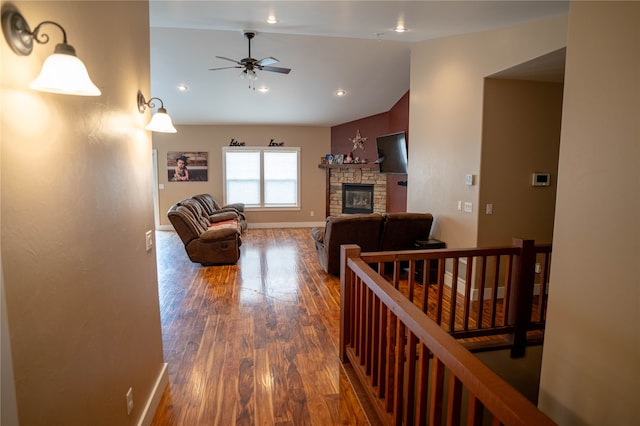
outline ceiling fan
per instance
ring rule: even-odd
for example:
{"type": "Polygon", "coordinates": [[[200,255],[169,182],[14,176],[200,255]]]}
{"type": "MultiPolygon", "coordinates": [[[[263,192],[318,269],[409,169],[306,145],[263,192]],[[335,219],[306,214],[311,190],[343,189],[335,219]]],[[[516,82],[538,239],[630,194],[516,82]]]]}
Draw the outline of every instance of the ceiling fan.
{"type": "Polygon", "coordinates": [[[269,66],[279,62],[275,57],[267,57],[260,60],[257,60],[251,57],[251,40],[256,36],[256,32],[252,30],[243,30],[244,37],[248,40],[248,57],[240,60],[239,61],[225,57],[219,56],[215,56],[217,58],[233,62],[237,65],[218,68],[213,68],[208,70],[217,70],[235,68],[243,69],[241,76],[243,78],[247,78],[251,80],[256,80],[257,78],[256,70],[264,71],[268,71],[287,74],[292,70],[288,68],[277,67],[269,66]]]}

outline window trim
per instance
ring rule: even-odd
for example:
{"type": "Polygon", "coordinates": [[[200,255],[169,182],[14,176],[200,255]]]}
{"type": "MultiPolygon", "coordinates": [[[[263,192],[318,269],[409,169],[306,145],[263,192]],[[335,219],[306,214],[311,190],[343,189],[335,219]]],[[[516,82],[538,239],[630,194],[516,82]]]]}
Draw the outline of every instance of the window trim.
{"type": "Polygon", "coordinates": [[[260,156],[260,205],[246,205],[245,209],[255,211],[297,211],[301,210],[301,157],[301,151],[300,147],[266,147],[244,146],[224,146],[222,149],[222,176],[223,196],[224,204],[228,203],[227,190],[226,159],[227,152],[259,152],[260,156]],[[296,195],[296,200],[295,204],[269,205],[264,205],[264,193],[265,189],[264,170],[264,152],[282,152],[295,153],[297,158],[296,195]]]}

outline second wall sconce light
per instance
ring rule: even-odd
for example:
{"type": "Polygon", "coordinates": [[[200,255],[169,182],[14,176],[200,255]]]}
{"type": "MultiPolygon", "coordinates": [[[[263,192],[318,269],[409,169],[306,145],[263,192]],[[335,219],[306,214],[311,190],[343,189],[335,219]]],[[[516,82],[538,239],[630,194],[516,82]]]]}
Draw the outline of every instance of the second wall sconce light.
{"type": "Polygon", "coordinates": [[[52,93],[82,96],[100,96],[101,92],[91,80],[84,64],[76,55],[75,49],[67,43],[66,30],[59,24],[52,21],[44,21],[37,25],[32,32],[22,14],[14,10],[3,10],[2,17],[2,28],[6,41],[17,55],[28,56],[32,51],[34,41],[41,44],[46,44],[49,40],[49,35],[41,31],[43,25],[48,24],[56,26],[63,32],[63,42],[56,45],[54,53],[46,59],[38,76],[29,86],[33,89],[52,93]]]}
{"type": "Polygon", "coordinates": [[[140,113],[144,113],[147,107],[154,108],[156,104],[152,103],[154,99],[160,101],[160,106],[145,129],[152,131],[166,133],[176,133],[177,131],[173,125],[171,119],[163,105],[163,101],[159,98],[153,97],[146,101],[142,93],[138,90],[137,97],[138,109],[140,113]]]}

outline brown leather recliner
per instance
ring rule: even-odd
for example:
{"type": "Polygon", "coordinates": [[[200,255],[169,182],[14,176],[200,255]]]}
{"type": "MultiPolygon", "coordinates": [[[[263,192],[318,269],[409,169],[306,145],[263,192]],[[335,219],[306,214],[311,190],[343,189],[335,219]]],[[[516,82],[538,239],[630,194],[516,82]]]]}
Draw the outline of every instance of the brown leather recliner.
{"type": "Polygon", "coordinates": [[[413,213],[403,212],[401,213],[385,213],[378,251],[385,251],[412,250],[416,249],[416,240],[428,240],[433,222],[433,216],[429,213],[413,213]]]}
{"type": "Polygon", "coordinates": [[[233,212],[222,212],[215,218],[209,218],[198,214],[199,204],[188,200],[184,200],[172,206],[167,213],[169,219],[184,244],[187,253],[190,260],[205,266],[211,265],[236,264],[240,255],[240,230],[237,219],[237,214],[233,212]]]}
{"type": "Polygon", "coordinates": [[[433,222],[433,216],[429,213],[408,213],[363,214],[353,214],[333,217],[329,216],[324,227],[313,228],[311,232],[315,242],[318,258],[323,269],[327,272],[336,275],[340,273],[340,245],[345,244],[358,244],[363,252],[410,250],[417,249],[416,244],[417,240],[428,240],[433,222]]]}
{"type": "Polygon", "coordinates": [[[330,216],[326,218],[325,227],[319,227],[313,228],[311,232],[315,242],[318,258],[323,269],[327,272],[336,275],[340,273],[340,246],[343,244],[356,244],[360,246],[362,252],[377,251],[380,237],[383,218],[380,214],[375,213],[371,214],[353,214],[342,216],[330,216]]]}
{"type": "Polygon", "coordinates": [[[246,206],[242,203],[235,203],[222,206],[209,194],[199,194],[192,197],[192,198],[200,203],[206,215],[213,216],[221,212],[226,212],[231,211],[238,214],[238,218],[242,231],[246,230],[247,226],[247,223],[244,211],[246,206]]]}

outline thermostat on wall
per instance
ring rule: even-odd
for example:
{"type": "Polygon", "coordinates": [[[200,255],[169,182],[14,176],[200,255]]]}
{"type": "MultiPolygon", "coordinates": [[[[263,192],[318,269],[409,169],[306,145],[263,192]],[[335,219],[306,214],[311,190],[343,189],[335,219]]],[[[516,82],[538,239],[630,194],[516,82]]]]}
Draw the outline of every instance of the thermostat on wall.
{"type": "Polygon", "coordinates": [[[532,176],[532,186],[549,186],[550,184],[550,174],[548,173],[533,173],[532,176]]]}

